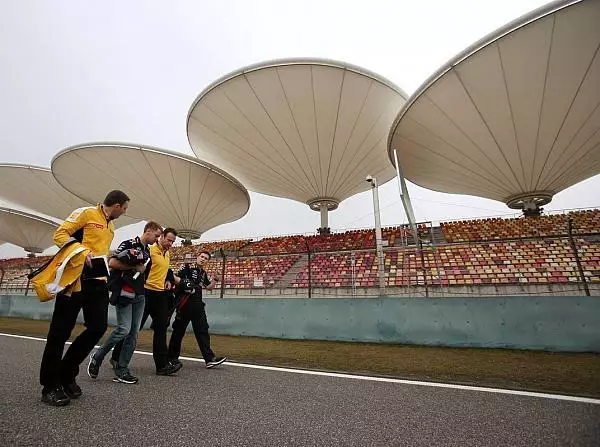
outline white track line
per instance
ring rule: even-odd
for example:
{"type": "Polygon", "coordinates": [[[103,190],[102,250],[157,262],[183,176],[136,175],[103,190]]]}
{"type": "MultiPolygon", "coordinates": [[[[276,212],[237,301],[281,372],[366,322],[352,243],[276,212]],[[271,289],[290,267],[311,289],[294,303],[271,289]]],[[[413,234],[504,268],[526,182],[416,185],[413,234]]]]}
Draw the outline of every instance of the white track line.
{"type": "MultiPolygon", "coordinates": [[[[248,364],[233,362],[227,362],[226,365],[230,366],[246,368],[299,374],[330,377],[339,378],[401,384],[407,385],[454,389],[470,391],[478,391],[483,392],[541,398],[567,401],[600,405],[600,399],[555,394],[514,390],[498,388],[493,388],[433,382],[368,376],[308,370],[248,364]]],[[[0,333],[1,336],[46,342],[45,338],[25,336],[5,333],[0,333]]],[[[188,357],[180,357],[180,359],[188,361],[205,363],[203,359],[188,357]]],[[[140,351],[136,350],[134,353],[144,355],[152,355],[151,352],[140,351]]]]}

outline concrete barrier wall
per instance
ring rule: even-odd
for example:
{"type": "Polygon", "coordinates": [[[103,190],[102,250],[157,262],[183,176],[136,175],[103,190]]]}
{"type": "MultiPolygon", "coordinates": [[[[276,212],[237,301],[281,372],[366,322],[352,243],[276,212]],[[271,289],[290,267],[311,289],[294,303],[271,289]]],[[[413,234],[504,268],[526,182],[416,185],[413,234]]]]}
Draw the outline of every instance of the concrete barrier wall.
{"type": "MultiPolygon", "coordinates": [[[[463,347],[493,347],[580,352],[600,352],[600,297],[515,297],[470,298],[429,298],[323,299],[232,298],[222,299],[208,298],[206,308],[212,333],[222,334],[281,338],[356,341],[463,347]]],[[[6,316],[47,320],[51,318],[53,303],[41,303],[34,297],[21,296],[0,296],[0,315],[6,316]]],[[[115,324],[114,309],[109,308],[109,323],[115,324]]]]}

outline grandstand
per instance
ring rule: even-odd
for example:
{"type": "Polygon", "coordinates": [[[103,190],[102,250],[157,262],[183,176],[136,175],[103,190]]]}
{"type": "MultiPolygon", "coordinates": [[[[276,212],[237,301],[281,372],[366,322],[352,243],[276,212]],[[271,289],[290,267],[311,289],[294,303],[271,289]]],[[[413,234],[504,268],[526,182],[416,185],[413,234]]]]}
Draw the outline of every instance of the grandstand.
{"type": "Polygon", "coordinates": [[[39,257],[24,258],[0,259],[0,293],[16,292],[21,293],[26,292],[28,288],[28,281],[26,276],[34,269],[40,266],[50,258],[49,256],[37,256],[39,257]]]}
{"type": "Polygon", "coordinates": [[[252,239],[242,239],[240,240],[234,240],[211,242],[200,242],[199,244],[190,246],[181,246],[173,247],[172,250],[173,257],[182,259],[187,258],[193,259],[202,251],[207,251],[211,253],[218,253],[221,249],[228,253],[231,252],[236,252],[250,243],[252,239]]]}
{"type": "MultiPolygon", "coordinates": [[[[435,225],[430,222],[419,224],[420,244],[416,245],[406,225],[383,228],[386,292],[393,296],[495,295],[559,294],[582,295],[583,275],[593,295],[600,295],[600,208],[524,218],[490,218],[445,222],[435,225]],[[574,251],[568,236],[568,219],[571,219],[576,251],[582,267],[580,273],[574,251]]],[[[373,228],[340,232],[324,235],[300,235],[205,242],[196,245],[173,247],[172,258],[176,270],[186,262],[192,262],[201,250],[210,251],[214,256],[208,267],[209,272],[225,273],[222,288],[208,292],[215,296],[253,296],[257,295],[306,297],[310,290],[312,296],[378,296],[377,281],[378,265],[375,253],[375,236],[373,228]]],[[[0,292],[24,292],[27,287],[26,274],[47,257],[12,259],[0,261],[0,292]]]]}
{"type": "MultiPolygon", "coordinates": [[[[564,215],[555,214],[545,216],[533,217],[526,219],[508,219],[497,218],[459,221],[444,223],[440,225],[446,242],[462,242],[492,240],[497,240],[554,236],[567,234],[567,220],[564,215]]],[[[595,210],[585,210],[568,213],[573,223],[573,234],[594,234],[600,227],[600,214],[595,210]]]]}

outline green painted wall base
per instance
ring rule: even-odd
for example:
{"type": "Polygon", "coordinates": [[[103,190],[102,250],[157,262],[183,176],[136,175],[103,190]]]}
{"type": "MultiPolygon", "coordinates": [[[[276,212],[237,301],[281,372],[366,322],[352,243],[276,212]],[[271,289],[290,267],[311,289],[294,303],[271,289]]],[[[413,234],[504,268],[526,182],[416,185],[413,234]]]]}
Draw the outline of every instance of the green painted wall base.
{"type": "MultiPolygon", "coordinates": [[[[600,352],[600,297],[515,297],[458,298],[396,298],[390,297],[374,299],[296,299],[270,298],[248,299],[206,299],[206,309],[212,333],[234,335],[297,339],[337,340],[463,347],[490,347],[581,352],[600,352]]],[[[0,301],[0,315],[47,320],[51,318],[53,303],[40,303],[35,297],[15,296],[1,296],[0,301]]],[[[109,321],[114,324],[114,308],[109,308],[109,321]]]]}

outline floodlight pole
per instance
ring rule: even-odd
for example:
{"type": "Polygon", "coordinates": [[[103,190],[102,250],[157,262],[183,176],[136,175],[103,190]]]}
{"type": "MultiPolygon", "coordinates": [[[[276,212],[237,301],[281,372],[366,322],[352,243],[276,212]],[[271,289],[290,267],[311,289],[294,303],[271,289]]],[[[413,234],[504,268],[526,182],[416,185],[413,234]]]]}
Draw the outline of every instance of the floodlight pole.
{"type": "Polygon", "coordinates": [[[394,158],[398,182],[398,187],[401,200],[413,234],[415,244],[418,244],[418,234],[416,225],[416,221],[413,210],[412,205],[404,177],[398,159],[397,151],[398,150],[394,149],[394,158]]]}
{"type": "Polygon", "coordinates": [[[384,297],[385,293],[385,268],[383,250],[379,202],[377,178],[368,175],[367,180],[371,185],[373,196],[373,201],[375,222],[376,242],[376,250],[378,261],[379,294],[384,297]]]}

